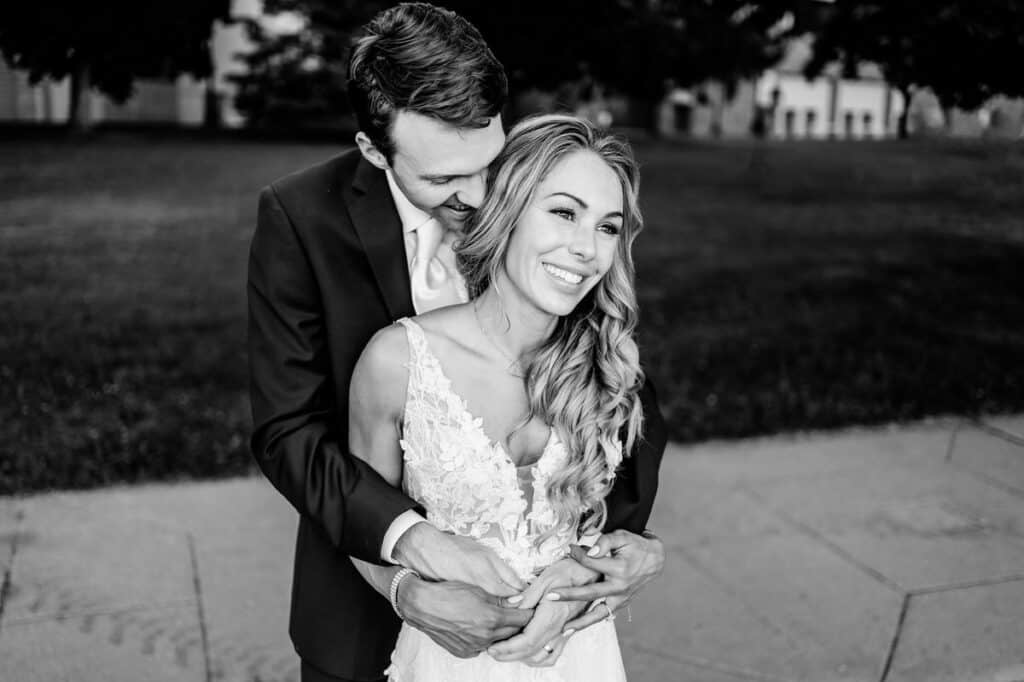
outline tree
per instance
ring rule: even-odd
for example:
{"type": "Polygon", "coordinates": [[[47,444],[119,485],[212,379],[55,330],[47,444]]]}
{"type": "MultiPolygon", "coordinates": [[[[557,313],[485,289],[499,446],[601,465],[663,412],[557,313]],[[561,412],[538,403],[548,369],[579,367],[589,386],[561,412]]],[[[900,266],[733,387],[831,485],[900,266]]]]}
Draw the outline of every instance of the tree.
{"type": "Polygon", "coordinates": [[[266,0],[263,7],[264,14],[270,16],[290,14],[302,25],[301,30],[284,32],[268,28],[260,19],[243,20],[248,34],[255,48],[238,56],[247,65],[246,72],[232,77],[238,88],[235,100],[236,108],[245,115],[249,126],[280,128],[312,127],[329,128],[343,125],[343,115],[350,110],[345,90],[348,53],[352,36],[376,13],[398,1],[372,0],[266,0]]]}
{"type": "Polygon", "coordinates": [[[815,21],[801,28],[814,34],[813,56],[804,69],[808,78],[817,77],[829,64],[839,62],[845,74],[856,75],[862,62],[872,62],[880,68],[886,80],[903,95],[905,106],[899,122],[899,137],[908,137],[909,100],[918,88],[930,88],[944,108],[975,109],[996,94],[1024,95],[1024,81],[1013,64],[1024,63],[1024,4],[1016,0],[836,0],[834,5],[823,11],[815,21]]]}
{"type": "Polygon", "coordinates": [[[482,7],[472,0],[448,0],[445,4],[459,11],[476,23],[514,80],[550,90],[580,75],[580,64],[586,64],[587,75],[616,91],[652,102],[661,98],[668,78],[684,86],[713,79],[722,81],[731,95],[740,79],[758,74],[781,58],[784,34],[775,30],[789,10],[784,3],[755,3],[743,0],[522,0],[515,3],[495,3],[482,7]]]}
{"type": "Polygon", "coordinates": [[[90,3],[73,0],[7,1],[0,6],[0,51],[12,68],[27,70],[33,85],[44,78],[60,79],[70,76],[70,101],[69,124],[73,129],[87,126],[83,94],[94,88],[116,101],[122,102],[132,95],[135,80],[140,77],[171,78],[186,72],[200,79],[209,76],[212,68],[208,44],[214,20],[230,21],[230,0],[180,0],[176,2],[149,3],[117,0],[101,3],[90,3]]]}

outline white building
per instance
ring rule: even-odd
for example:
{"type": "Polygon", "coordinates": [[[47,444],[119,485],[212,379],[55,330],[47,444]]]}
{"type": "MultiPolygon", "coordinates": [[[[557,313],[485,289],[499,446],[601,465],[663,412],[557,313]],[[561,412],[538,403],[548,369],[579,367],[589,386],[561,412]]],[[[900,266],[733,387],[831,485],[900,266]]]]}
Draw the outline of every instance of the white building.
{"type": "MultiPolygon", "coordinates": [[[[898,123],[905,106],[903,95],[885,82],[879,69],[873,64],[863,64],[857,79],[844,78],[838,65],[832,65],[818,78],[808,81],[801,70],[811,55],[811,38],[791,41],[782,61],[755,80],[741,83],[733,99],[727,100],[719,83],[709,83],[692,90],[701,96],[683,96],[680,91],[671,92],[659,106],[659,130],[666,135],[742,137],[750,135],[759,119],[765,136],[780,139],[880,139],[898,135],[898,123]]],[[[912,135],[937,134],[965,137],[988,136],[1014,138],[1024,136],[1024,100],[995,97],[977,111],[944,110],[929,91],[918,91],[912,97],[908,122],[912,135]]]]}

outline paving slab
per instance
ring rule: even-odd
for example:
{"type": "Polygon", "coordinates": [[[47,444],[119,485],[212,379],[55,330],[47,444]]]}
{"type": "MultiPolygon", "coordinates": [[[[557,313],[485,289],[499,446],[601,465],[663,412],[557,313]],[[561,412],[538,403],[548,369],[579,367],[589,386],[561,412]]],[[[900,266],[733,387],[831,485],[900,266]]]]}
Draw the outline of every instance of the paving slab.
{"type": "Polygon", "coordinates": [[[812,483],[799,479],[770,486],[762,485],[755,491],[768,505],[847,556],[906,590],[985,580],[1024,573],[1024,506],[1020,498],[956,468],[938,462],[909,467],[893,465],[880,470],[862,470],[818,477],[812,483]]]}
{"type": "Polygon", "coordinates": [[[9,591],[4,610],[4,623],[104,610],[111,611],[148,605],[173,605],[194,602],[194,581],[188,535],[182,532],[144,522],[136,513],[144,502],[111,506],[101,493],[28,497],[17,505],[21,518],[17,552],[11,568],[9,591]]]}
{"type": "MultiPolygon", "coordinates": [[[[665,516],[659,503],[651,523],[666,541],[668,556],[665,574],[648,590],[638,595],[631,612],[644,626],[621,625],[624,649],[652,671],[662,651],[664,677],[642,677],[638,679],[692,679],[667,677],[692,666],[703,669],[702,675],[730,675],[735,679],[817,680],[823,669],[835,680],[877,680],[900,613],[901,594],[774,516],[739,488],[681,519],[665,516]]],[[[666,459],[663,480],[669,483],[687,478],[689,461],[685,455],[666,459]]]]}
{"type": "Polygon", "coordinates": [[[211,527],[197,534],[198,562],[200,567],[205,618],[210,638],[210,654],[217,680],[225,682],[264,680],[279,682],[298,682],[299,662],[287,634],[297,514],[263,478],[247,482],[235,482],[207,490],[207,494],[193,501],[194,523],[200,523],[210,506],[224,507],[224,500],[230,500],[229,509],[222,509],[211,527]]]}
{"type": "Polygon", "coordinates": [[[970,428],[965,428],[957,431],[950,455],[951,461],[969,471],[975,472],[990,482],[1018,494],[1024,499],[1024,436],[1019,442],[990,431],[970,428]]]}
{"type": "MultiPolygon", "coordinates": [[[[717,441],[684,447],[669,445],[665,460],[682,455],[687,458],[686,480],[696,479],[702,485],[732,486],[747,479],[766,482],[818,476],[847,471],[883,471],[892,465],[913,466],[918,464],[941,463],[949,451],[952,435],[959,422],[943,420],[904,428],[886,427],[877,430],[853,429],[844,432],[800,434],[738,441],[717,441]]],[[[666,496],[659,493],[657,504],[664,504],[666,496]]],[[[672,485],[686,486],[686,482],[673,481],[672,485]]]]}
{"type": "Polygon", "coordinates": [[[1024,576],[1020,580],[927,594],[914,595],[910,602],[902,635],[896,648],[891,671],[886,682],[1019,682],[1024,679],[1024,576]]]}
{"type": "Polygon", "coordinates": [[[207,679],[202,652],[196,608],[187,606],[167,609],[142,609],[82,614],[5,624],[0,639],[0,680],[12,682],[201,682],[207,679]]]}

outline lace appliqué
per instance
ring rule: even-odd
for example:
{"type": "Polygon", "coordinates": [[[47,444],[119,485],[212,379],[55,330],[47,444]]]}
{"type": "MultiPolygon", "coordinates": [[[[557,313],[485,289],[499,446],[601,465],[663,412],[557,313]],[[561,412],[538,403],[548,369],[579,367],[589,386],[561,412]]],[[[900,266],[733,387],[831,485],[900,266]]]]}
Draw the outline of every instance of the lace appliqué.
{"type": "Polygon", "coordinates": [[[552,474],[564,465],[568,453],[553,430],[539,459],[530,467],[532,494],[529,499],[519,483],[517,469],[502,445],[491,441],[483,429],[483,420],[469,412],[466,401],[453,391],[450,380],[443,372],[439,362],[429,349],[424,331],[416,322],[404,317],[399,322],[406,328],[410,349],[409,376],[401,444],[405,461],[404,486],[407,493],[425,508],[428,520],[441,530],[473,538],[490,547],[523,578],[528,580],[552,563],[567,554],[569,545],[575,538],[568,530],[562,529],[540,542],[540,537],[555,526],[555,514],[547,499],[547,484],[552,474]]]}

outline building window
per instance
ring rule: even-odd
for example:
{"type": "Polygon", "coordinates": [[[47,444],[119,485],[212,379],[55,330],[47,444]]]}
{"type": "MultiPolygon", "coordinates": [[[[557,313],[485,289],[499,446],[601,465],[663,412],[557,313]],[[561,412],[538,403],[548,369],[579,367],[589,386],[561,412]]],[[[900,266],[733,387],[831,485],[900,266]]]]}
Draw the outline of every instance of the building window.
{"type": "Polygon", "coordinates": [[[873,114],[869,111],[862,112],[862,133],[864,137],[874,137],[873,122],[873,114]]]}
{"type": "Polygon", "coordinates": [[[796,112],[794,109],[790,108],[785,110],[784,119],[784,136],[787,138],[793,138],[795,130],[796,112]]]}

